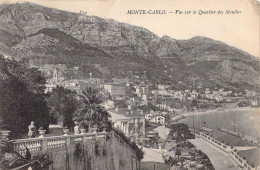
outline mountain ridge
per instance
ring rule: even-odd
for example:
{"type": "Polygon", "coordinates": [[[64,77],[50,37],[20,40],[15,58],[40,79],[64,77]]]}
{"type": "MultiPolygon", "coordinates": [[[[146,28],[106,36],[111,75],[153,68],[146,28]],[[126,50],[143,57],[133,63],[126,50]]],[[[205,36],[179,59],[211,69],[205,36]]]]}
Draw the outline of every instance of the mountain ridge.
{"type": "Polygon", "coordinates": [[[177,40],[166,35],[160,37],[145,28],[131,25],[127,23],[121,23],[111,19],[105,19],[94,16],[89,16],[45,7],[32,3],[0,4],[0,48],[1,52],[19,58],[28,58],[35,62],[37,58],[60,58],[57,60],[64,60],[78,57],[78,62],[74,63],[75,66],[81,62],[88,62],[91,64],[96,64],[107,65],[111,70],[119,68],[119,63],[126,68],[121,68],[117,71],[127,72],[127,69],[138,69],[144,71],[150,71],[155,80],[159,70],[159,77],[165,79],[170,76],[174,78],[173,82],[180,80],[184,80],[192,75],[200,79],[197,83],[208,82],[205,84],[216,84],[220,86],[225,86],[236,89],[245,84],[249,87],[258,87],[259,83],[259,59],[241,50],[210,38],[198,36],[185,40],[177,40]],[[160,72],[167,71],[167,76],[160,72]],[[202,66],[206,69],[203,72],[202,66]],[[117,63],[112,63],[111,59],[117,63]]]}

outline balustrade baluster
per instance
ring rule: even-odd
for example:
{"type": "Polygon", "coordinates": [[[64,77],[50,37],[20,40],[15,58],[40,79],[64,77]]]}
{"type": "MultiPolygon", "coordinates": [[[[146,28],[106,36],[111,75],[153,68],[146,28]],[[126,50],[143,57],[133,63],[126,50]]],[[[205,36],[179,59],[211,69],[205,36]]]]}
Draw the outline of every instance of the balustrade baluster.
{"type": "Polygon", "coordinates": [[[53,140],[53,146],[55,149],[57,145],[57,141],[55,140],[53,140]]]}
{"type": "Polygon", "coordinates": [[[34,142],[32,142],[34,141],[30,142],[30,149],[29,147],[30,152],[33,152],[34,146],[34,142]]]}
{"type": "Polygon", "coordinates": [[[32,152],[35,152],[36,150],[36,142],[34,140],[33,145],[32,152]]]}
{"type": "Polygon", "coordinates": [[[51,148],[52,146],[52,140],[49,140],[48,143],[48,147],[51,148]]]}
{"type": "Polygon", "coordinates": [[[52,140],[52,144],[53,148],[55,148],[56,142],[55,140],[52,140]]]}
{"type": "Polygon", "coordinates": [[[51,140],[49,140],[48,143],[48,147],[52,146],[51,145],[51,140]]]}

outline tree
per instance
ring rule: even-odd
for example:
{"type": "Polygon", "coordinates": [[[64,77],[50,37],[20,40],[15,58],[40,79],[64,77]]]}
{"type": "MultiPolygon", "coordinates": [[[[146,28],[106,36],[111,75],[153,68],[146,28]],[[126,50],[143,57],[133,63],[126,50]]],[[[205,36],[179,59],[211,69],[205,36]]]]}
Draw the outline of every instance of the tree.
{"type": "Polygon", "coordinates": [[[175,153],[175,154],[178,158],[179,161],[179,156],[181,155],[181,151],[179,147],[177,147],[175,153]]]}
{"type": "Polygon", "coordinates": [[[0,119],[0,129],[6,129],[11,131],[11,137],[17,137],[22,133],[29,131],[27,127],[30,123],[30,121],[34,121],[37,127],[42,126],[48,124],[49,118],[47,103],[45,99],[45,79],[41,71],[36,68],[30,68],[27,60],[17,61],[13,59],[7,59],[0,55],[0,119]]]}
{"type": "Polygon", "coordinates": [[[168,113],[164,115],[165,119],[165,120],[167,124],[171,122],[171,115],[168,113]]]}
{"type": "Polygon", "coordinates": [[[110,117],[109,113],[100,105],[101,103],[102,102],[97,94],[97,90],[94,89],[90,87],[83,91],[82,90],[81,100],[82,106],[82,110],[76,115],[75,120],[81,122],[82,126],[86,128],[86,123],[88,126],[88,130],[90,130],[91,126],[95,125],[96,127],[97,125],[97,130],[100,131],[107,126],[108,118],[109,117],[110,117]]]}
{"type": "Polygon", "coordinates": [[[47,99],[48,106],[50,109],[50,114],[53,122],[54,121],[56,123],[60,121],[63,122],[64,126],[68,126],[69,128],[73,127],[74,123],[73,122],[73,117],[75,116],[77,109],[78,111],[79,102],[76,98],[77,93],[68,89],[66,89],[61,86],[57,86],[57,87],[53,89],[53,91],[49,93],[49,95],[47,99]]]}
{"type": "Polygon", "coordinates": [[[178,141],[176,142],[186,141],[186,139],[190,139],[194,138],[194,136],[189,129],[188,125],[183,123],[177,123],[179,124],[174,124],[170,126],[170,130],[171,129],[169,134],[168,137],[169,138],[178,141]]]}

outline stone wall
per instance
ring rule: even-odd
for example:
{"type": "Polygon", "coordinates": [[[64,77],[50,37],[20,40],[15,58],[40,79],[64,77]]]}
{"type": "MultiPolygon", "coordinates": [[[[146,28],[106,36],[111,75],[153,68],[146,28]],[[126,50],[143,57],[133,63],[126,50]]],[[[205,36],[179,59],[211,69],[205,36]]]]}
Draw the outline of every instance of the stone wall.
{"type": "Polygon", "coordinates": [[[139,169],[139,162],[136,158],[135,154],[131,148],[117,135],[113,132],[108,133],[104,132],[97,132],[99,133],[83,134],[79,135],[63,136],[41,138],[25,139],[15,140],[15,147],[18,152],[23,155],[25,154],[25,150],[24,145],[26,145],[34,156],[38,155],[38,152],[42,154],[46,153],[53,162],[54,163],[49,166],[49,170],[116,170],[135,170],[139,169]]]}
{"type": "Polygon", "coordinates": [[[133,155],[117,141],[112,139],[107,141],[104,139],[97,139],[99,140],[87,141],[86,143],[78,142],[80,143],[75,143],[69,147],[63,148],[59,148],[52,150],[49,154],[50,157],[54,162],[49,169],[54,170],[113,170],[135,170],[139,168],[139,163],[133,155]]]}

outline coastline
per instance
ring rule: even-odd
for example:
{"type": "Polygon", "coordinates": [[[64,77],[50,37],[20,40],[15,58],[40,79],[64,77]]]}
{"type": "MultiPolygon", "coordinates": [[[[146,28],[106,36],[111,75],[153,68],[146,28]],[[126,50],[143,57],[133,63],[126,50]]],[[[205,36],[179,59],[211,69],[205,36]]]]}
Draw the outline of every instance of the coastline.
{"type": "Polygon", "coordinates": [[[235,108],[231,108],[220,110],[208,110],[204,111],[192,112],[181,113],[180,115],[182,115],[186,117],[187,116],[193,116],[193,114],[196,115],[210,114],[215,113],[222,112],[237,111],[241,111],[250,110],[254,111],[258,110],[258,111],[260,115],[260,108],[243,107],[242,107],[239,107],[235,108]]]}

